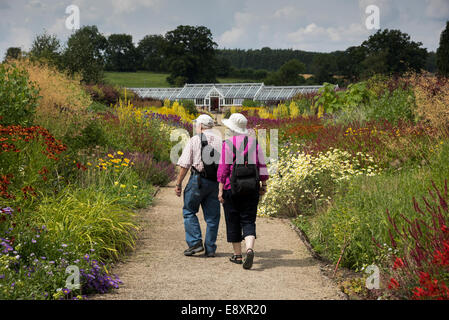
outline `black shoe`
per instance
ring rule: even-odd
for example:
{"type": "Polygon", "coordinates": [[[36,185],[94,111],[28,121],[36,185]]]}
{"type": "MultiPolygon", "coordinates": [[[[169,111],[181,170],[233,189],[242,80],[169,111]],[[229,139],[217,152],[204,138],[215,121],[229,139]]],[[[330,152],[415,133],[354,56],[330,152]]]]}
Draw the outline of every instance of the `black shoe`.
{"type": "Polygon", "coordinates": [[[208,257],[215,257],[216,256],[214,252],[205,252],[205,256],[208,257]]]}
{"type": "Polygon", "coordinates": [[[247,251],[247,255],[245,260],[243,264],[243,268],[246,269],[251,269],[251,268],[253,264],[254,255],[254,251],[252,249],[248,249],[247,251]]]}
{"type": "Polygon", "coordinates": [[[202,241],[199,241],[198,243],[191,247],[185,250],[184,253],[185,256],[191,256],[197,253],[204,251],[204,247],[202,241]]]}

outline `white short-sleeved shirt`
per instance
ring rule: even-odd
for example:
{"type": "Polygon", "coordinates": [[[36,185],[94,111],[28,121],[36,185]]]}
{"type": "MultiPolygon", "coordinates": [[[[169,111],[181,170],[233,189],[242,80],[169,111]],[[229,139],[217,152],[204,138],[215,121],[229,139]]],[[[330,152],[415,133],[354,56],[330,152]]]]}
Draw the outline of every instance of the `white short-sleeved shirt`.
{"type": "MultiPolygon", "coordinates": [[[[192,166],[197,170],[201,172],[204,168],[203,163],[201,160],[201,142],[200,135],[196,135],[191,138],[190,139],[184,148],[181,156],[178,161],[177,165],[181,167],[189,169],[192,166]]],[[[205,135],[209,145],[219,152],[221,152],[222,142],[222,138],[213,130],[204,130],[203,133],[205,135]]]]}

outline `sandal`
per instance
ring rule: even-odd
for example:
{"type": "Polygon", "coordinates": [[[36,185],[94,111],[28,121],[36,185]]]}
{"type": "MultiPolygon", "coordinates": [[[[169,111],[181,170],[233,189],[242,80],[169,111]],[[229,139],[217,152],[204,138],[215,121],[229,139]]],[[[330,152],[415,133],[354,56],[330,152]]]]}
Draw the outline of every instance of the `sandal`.
{"type": "Polygon", "coordinates": [[[229,260],[234,263],[238,264],[242,264],[243,263],[242,259],[242,255],[233,255],[229,260]]]}
{"type": "Polygon", "coordinates": [[[253,265],[254,253],[253,249],[248,249],[247,251],[247,255],[245,260],[243,264],[243,268],[246,269],[251,269],[252,265],[253,265]]]}

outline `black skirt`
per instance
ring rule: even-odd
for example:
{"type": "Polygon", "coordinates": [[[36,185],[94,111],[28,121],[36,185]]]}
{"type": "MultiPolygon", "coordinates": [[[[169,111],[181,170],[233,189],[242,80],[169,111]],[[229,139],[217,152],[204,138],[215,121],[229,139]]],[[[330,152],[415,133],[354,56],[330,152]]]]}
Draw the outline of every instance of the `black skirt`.
{"type": "Polygon", "coordinates": [[[246,236],[256,236],[256,224],[255,224],[257,213],[257,208],[260,197],[258,193],[248,196],[240,197],[232,195],[231,190],[224,190],[223,192],[225,219],[226,223],[227,239],[228,242],[233,243],[241,242],[246,236]]]}

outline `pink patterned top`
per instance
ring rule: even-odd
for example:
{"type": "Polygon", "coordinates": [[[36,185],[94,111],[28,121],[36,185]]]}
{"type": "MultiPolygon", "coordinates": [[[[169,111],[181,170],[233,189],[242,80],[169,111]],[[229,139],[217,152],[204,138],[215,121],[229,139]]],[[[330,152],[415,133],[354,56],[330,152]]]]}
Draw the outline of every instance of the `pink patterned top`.
{"type": "MultiPolygon", "coordinates": [[[[233,152],[232,143],[236,146],[237,153],[243,146],[244,139],[245,135],[239,135],[222,142],[221,160],[218,168],[217,175],[217,180],[224,184],[224,190],[231,190],[230,177],[232,172],[233,166],[233,152]]],[[[263,153],[259,149],[259,144],[255,149],[253,145],[257,142],[253,137],[249,136],[248,139],[248,145],[244,151],[246,154],[249,150],[253,151],[248,155],[248,164],[255,164],[259,170],[260,181],[266,181],[269,177],[263,153]]],[[[243,161],[243,155],[238,155],[236,158],[236,162],[239,161],[243,161]]]]}

